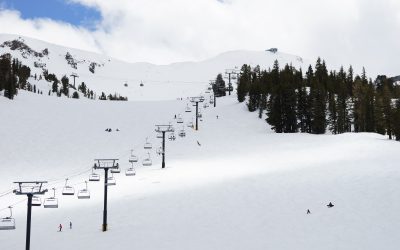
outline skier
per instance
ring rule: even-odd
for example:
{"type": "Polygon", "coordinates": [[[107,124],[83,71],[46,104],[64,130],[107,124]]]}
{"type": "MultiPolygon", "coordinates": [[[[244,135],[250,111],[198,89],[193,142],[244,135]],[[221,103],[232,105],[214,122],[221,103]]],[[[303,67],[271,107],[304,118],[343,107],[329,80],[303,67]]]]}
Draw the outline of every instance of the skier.
{"type": "Polygon", "coordinates": [[[63,231],[62,230],[62,224],[60,224],[59,227],[59,232],[63,231]]]}
{"type": "Polygon", "coordinates": [[[335,207],[334,206],[331,202],[326,206],[329,208],[335,207]]]}
{"type": "Polygon", "coordinates": [[[71,230],[72,228],[72,224],[71,220],[69,224],[70,228],[71,230]]]}
{"type": "Polygon", "coordinates": [[[202,145],[198,142],[200,141],[197,141],[198,146],[200,146],[202,145]]]}
{"type": "Polygon", "coordinates": [[[178,118],[177,117],[175,113],[174,119],[178,118]]]}
{"type": "Polygon", "coordinates": [[[120,131],[117,127],[116,131],[119,132],[120,131]]]}
{"type": "Polygon", "coordinates": [[[217,114],[216,118],[218,119],[219,117],[217,114]]]}
{"type": "Polygon", "coordinates": [[[307,213],[307,214],[311,214],[310,210],[308,208],[307,213]]]}

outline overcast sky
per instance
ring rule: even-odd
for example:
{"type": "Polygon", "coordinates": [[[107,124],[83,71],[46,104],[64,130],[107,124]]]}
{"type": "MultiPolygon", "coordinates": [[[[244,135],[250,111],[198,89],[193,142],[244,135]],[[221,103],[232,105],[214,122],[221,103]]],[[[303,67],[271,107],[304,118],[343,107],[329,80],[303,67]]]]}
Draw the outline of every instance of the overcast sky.
{"type": "Polygon", "coordinates": [[[0,0],[0,33],[12,33],[31,37],[66,46],[103,53],[116,58],[131,62],[144,61],[161,64],[187,60],[201,60],[229,50],[264,50],[271,47],[278,47],[280,51],[301,56],[314,62],[319,55],[325,59],[330,68],[336,68],[342,64],[346,67],[352,64],[358,74],[364,65],[371,78],[377,74],[400,75],[400,0],[0,0]]]}

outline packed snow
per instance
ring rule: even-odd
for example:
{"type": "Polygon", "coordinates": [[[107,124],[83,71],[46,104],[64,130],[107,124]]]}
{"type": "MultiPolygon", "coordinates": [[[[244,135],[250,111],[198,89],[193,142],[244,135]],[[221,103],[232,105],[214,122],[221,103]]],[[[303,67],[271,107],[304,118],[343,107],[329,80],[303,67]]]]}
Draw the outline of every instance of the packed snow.
{"type": "MultiPolygon", "coordinates": [[[[48,188],[57,187],[58,209],[33,207],[31,249],[53,250],[88,249],[230,249],[352,249],[398,249],[400,245],[398,212],[400,208],[400,200],[397,193],[400,188],[400,175],[398,169],[400,144],[377,134],[314,135],[304,134],[274,134],[264,120],[247,111],[245,104],[238,104],[234,95],[217,99],[217,107],[202,108],[203,118],[197,132],[185,125],[194,118],[194,114],[184,112],[188,100],[117,102],[106,102],[47,97],[21,92],[15,101],[0,98],[2,127],[0,131],[2,159],[0,192],[5,193],[13,188],[12,182],[20,180],[49,180],[48,188]],[[83,188],[96,158],[118,157],[123,172],[115,175],[118,185],[109,187],[108,219],[109,231],[101,232],[103,188],[102,182],[89,182],[91,200],[78,200],[76,196],[61,196],[61,190],[67,177],[76,191],[83,188]],[[177,130],[181,128],[173,118],[180,113],[184,120],[186,137],[166,142],[166,168],[161,170],[161,158],[155,152],[162,142],[156,138],[155,124],[171,122],[177,130]],[[128,160],[132,147],[139,158],[139,163],[135,164],[136,176],[125,176],[123,171],[130,166],[128,160]],[[147,136],[153,145],[151,152],[152,167],[144,167],[139,164],[146,155],[143,145],[147,136]],[[65,228],[57,233],[60,222],[65,228]],[[326,207],[330,201],[335,205],[331,208],[326,207]],[[68,225],[70,221],[74,224],[71,230],[68,225]],[[106,132],[105,128],[111,128],[113,132],[106,132]]],[[[13,231],[0,231],[0,249],[23,249],[25,242],[26,202],[24,197],[8,194],[0,197],[0,217],[8,216],[7,206],[13,203],[17,229],[13,231]]],[[[42,198],[51,196],[50,192],[42,198]]]]}

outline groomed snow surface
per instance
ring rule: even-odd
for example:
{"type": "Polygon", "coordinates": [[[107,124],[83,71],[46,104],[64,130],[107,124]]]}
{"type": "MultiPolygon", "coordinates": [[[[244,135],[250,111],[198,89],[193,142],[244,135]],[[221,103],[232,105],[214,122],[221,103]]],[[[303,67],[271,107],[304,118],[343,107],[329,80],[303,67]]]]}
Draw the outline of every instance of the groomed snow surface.
{"type": "MultiPolygon", "coordinates": [[[[12,189],[12,180],[51,180],[47,188],[58,187],[59,209],[33,207],[31,249],[52,250],[91,249],[106,250],[142,249],[167,250],[298,249],[310,250],[333,249],[399,249],[400,176],[399,172],[400,144],[375,134],[314,135],[302,134],[274,134],[264,121],[257,118],[257,114],[247,112],[244,104],[238,104],[234,96],[217,99],[217,107],[204,109],[199,132],[186,127],[186,123],[194,118],[193,113],[184,113],[187,100],[139,102],[105,102],[43,97],[27,93],[21,93],[14,102],[0,97],[0,114],[1,120],[0,141],[1,162],[0,175],[0,192],[12,189]],[[89,183],[91,200],[78,200],[76,196],[60,196],[61,189],[67,176],[76,191],[84,187],[94,158],[119,157],[122,173],[115,175],[118,185],[109,187],[109,232],[101,232],[103,190],[102,183],[89,183]],[[173,116],[180,113],[184,118],[187,136],[173,142],[167,141],[167,169],[161,169],[161,159],[154,151],[160,144],[160,139],[156,139],[154,124],[174,122],[173,116]],[[141,161],[146,154],[143,145],[147,136],[153,144],[151,167],[136,166],[137,176],[125,177],[124,170],[129,166],[128,159],[132,146],[141,161]],[[63,232],[57,232],[60,222],[64,227],[63,232]],[[105,128],[113,128],[113,133],[105,132],[105,128]],[[334,204],[334,208],[326,208],[329,202],[334,204]],[[74,229],[67,228],[70,220],[74,229]],[[308,208],[312,214],[305,214],[308,208]]],[[[16,231],[0,231],[0,249],[25,249],[26,204],[24,200],[13,208],[17,226],[16,231]]],[[[0,210],[25,198],[11,194],[0,198],[0,210]]],[[[0,217],[8,216],[8,210],[1,210],[0,217]]]]}

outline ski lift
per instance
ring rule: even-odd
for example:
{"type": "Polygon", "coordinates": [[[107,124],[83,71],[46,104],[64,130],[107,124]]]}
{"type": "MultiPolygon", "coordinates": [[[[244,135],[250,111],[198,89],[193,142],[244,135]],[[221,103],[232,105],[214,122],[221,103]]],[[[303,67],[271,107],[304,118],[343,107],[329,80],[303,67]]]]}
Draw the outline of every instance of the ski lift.
{"type": "Polygon", "coordinates": [[[100,175],[94,172],[94,170],[93,170],[94,168],[92,168],[92,172],[89,176],[89,181],[100,181],[100,175]]]}
{"type": "Polygon", "coordinates": [[[209,106],[210,105],[206,102],[205,101],[204,108],[208,108],[209,106]]]}
{"type": "Polygon", "coordinates": [[[150,153],[148,153],[148,157],[143,160],[142,163],[143,166],[151,166],[152,165],[152,161],[150,157],[150,153]]]}
{"type": "Polygon", "coordinates": [[[170,134],[168,138],[169,138],[170,141],[172,141],[176,139],[176,137],[174,133],[173,133],[171,134],[170,134]]]}
{"type": "Polygon", "coordinates": [[[55,196],[55,188],[53,188],[53,197],[47,198],[44,200],[44,208],[58,208],[58,200],[55,196]]]}
{"type": "Polygon", "coordinates": [[[113,168],[111,169],[111,173],[120,173],[121,171],[120,166],[119,168],[119,163],[116,164],[117,168],[113,168]]]}
{"type": "Polygon", "coordinates": [[[188,113],[192,111],[188,104],[187,105],[185,109],[185,113],[186,112],[188,113]]]}
{"type": "Polygon", "coordinates": [[[136,172],[133,166],[133,165],[132,163],[132,167],[131,167],[127,169],[126,168],[125,175],[128,176],[135,176],[136,174],[136,172]]]}
{"type": "Polygon", "coordinates": [[[85,189],[79,190],[77,195],[78,199],[90,199],[90,191],[88,189],[87,185],[87,181],[85,181],[85,185],[86,185],[85,189]]]}
{"type": "Polygon", "coordinates": [[[10,209],[10,215],[9,217],[1,218],[0,221],[0,230],[15,230],[16,228],[15,224],[15,220],[16,219],[12,218],[12,208],[11,206],[7,207],[10,209]]]}
{"type": "Polygon", "coordinates": [[[177,119],[177,123],[179,124],[183,123],[183,120],[181,116],[179,114],[179,117],[177,119]]]}
{"type": "Polygon", "coordinates": [[[116,180],[114,176],[113,178],[113,173],[111,173],[111,176],[107,178],[107,185],[111,186],[112,185],[116,185],[116,180]]]}
{"type": "Polygon", "coordinates": [[[152,149],[152,145],[149,141],[148,143],[148,138],[146,138],[146,141],[144,145],[144,149],[152,149]]]}
{"type": "Polygon", "coordinates": [[[181,137],[185,137],[186,135],[186,134],[184,129],[180,130],[178,135],[181,137]]]}
{"type": "Polygon", "coordinates": [[[41,206],[42,204],[41,198],[36,196],[33,196],[32,199],[32,206],[41,206]]]}
{"type": "Polygon", "coordinates": [[[187,127],[188,127],[192,128],[193,126],[193,122],[192,121],[188,123],[187,122],[187,127]]]}
{"type": "Polygon", "coordinates": [[[210,104],[214,104],[214,100],[212,99],[210,99],[210,104]]]}
{"type": "Polygon", "coordinates": [[[67,185],[68,181],[68,179],[67,177],[65,184],[64,189],[63,187],[62,195],[74,195],[75,193],[75,191],[73,187],[67,185]]]}
{"type": "Polygon", "coordinates": [[[137,156],[133,154],[133,148],[131,151],[131,155],[129,159],[130,164],[131,163],[136,162],[138,161],[138,157],[137,156]]]}
{"type": "Polygon", "coordinates": [[[163,137],[163,135],[160,131],[159,134],[158,132],[156,137],[162,139],[163,137]]]}
{"type": "Polygon", "coordinates": [[[198,114],[198,118],[202,118],[202,114],[199,110],[198,114]]]}

